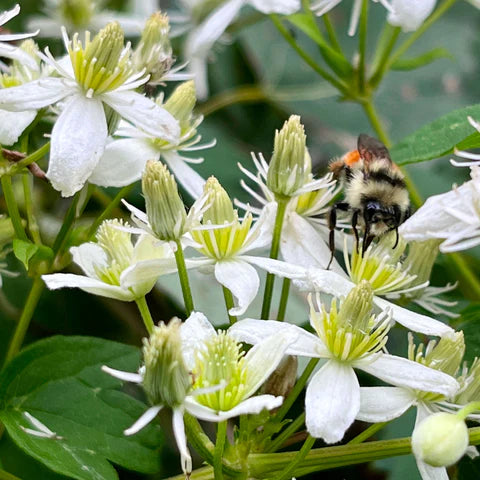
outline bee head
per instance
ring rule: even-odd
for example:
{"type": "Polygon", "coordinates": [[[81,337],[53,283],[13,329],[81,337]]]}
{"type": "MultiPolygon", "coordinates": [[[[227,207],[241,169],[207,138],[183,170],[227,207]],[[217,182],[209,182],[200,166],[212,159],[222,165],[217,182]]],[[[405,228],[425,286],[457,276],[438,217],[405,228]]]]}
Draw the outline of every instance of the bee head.
{"type": "Polygon", "coordinates": [[[388,231],[396,229],[401,223],[401,213],[400,208],[396,205],[384,205],[377,201],[371,200],[366,203],[364,209],[364,220],[366,225],[368,225],[370,230],[376,235],[380,235],[388,231]]]}

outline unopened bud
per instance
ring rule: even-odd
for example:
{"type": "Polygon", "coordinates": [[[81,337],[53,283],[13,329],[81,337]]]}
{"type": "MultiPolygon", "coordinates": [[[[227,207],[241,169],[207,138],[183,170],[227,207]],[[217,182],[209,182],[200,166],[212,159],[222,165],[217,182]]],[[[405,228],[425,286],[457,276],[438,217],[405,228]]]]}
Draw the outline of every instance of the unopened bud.
{"type": "Polygon", "coordinates": [[[211,176],[207,181],[204,187],[204,193],[208,196],[208,200],[210,204],[209,208],[205,212],[203,216],[203,223],[209,223],[216,225],[221,225],[232,222],[236,220],[236,215],[230,198],[227,193],[215,177],[211,176]]]}
{"type": "Polygon", "coordinates": [[[358,285],[353,288],[340,305],[337,318],[337,322],[339,326],[350,326],[362,331],[367,331],[372,316],[373,304],[373,290],[369,282],[364,280],[358,285]]]}
{"type": "Polygon", "coordinates": [[[172,114],[179,123],[182,131],[187,128],[190,128],[190,121],[192,117],[192,113],[196,103],[196,93],[194,81],[188,81],[179,85],[169,97],[163,106],[168,112],[172,114]]]}
{"type": "Polygon", "coordinates": [[[270,163],[267,176],[267,187],[274,193],[281,196],[288,197],[294,195],[297,190],[303,186],[309,181],[311,174],[311,160],[306,147],[306,137],[303,126],[300,122],[300,116],[292,115],[284,125],[280,131],[276,131],[274,143],[274,150],[270,163]]]}
{"type": "Polygon", "coordinates": [[[447,467],[457,462],[465,453],[469,443],[468,429],[463,419],[456,415],[443,412],[439,412],[429,416],[420,423],[415,429],[412,436],[412,449],[416,458],[434,467],[447,467]]]}
{"type": "Polygon", "coordinates": [[[183,360],[180,329],[181,321],[177,318],[173,318],[166,326],[163,322],[156,326],[149,338],[144,340],[143,352],[145,369],[143,385],[148,398],[152,405],[165,405],[174,408],[182,404],[191,386],[191,378],[183,360]]]}
{"type": "Polygon", "coordinates": [[[90,24],[90,21],[94,13],[94,3],[90,0],[61,0],[58,7],[60,12],[60,17],[65,20],[73,27],[80,30],[90,24]]]}
{"type": "Polygon", "coordinates": [[[185,232],[187,216],[184,205],[178,192],[177,184],[174,177],[163,163],[151,160],[147,162],[145,171],[142,180],[142,189],[145,199],[147,216],[152,230],[156,237],[165,241],[174,241],[179,239],[185,232]]]}

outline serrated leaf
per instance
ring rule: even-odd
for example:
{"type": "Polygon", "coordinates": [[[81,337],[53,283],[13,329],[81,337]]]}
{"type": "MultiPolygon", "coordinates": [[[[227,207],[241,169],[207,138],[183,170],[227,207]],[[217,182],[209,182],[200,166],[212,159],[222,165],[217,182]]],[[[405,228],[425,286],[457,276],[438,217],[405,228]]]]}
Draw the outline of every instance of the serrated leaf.
{"type": "Polygon", "coordinates": [[[37,244],[19,239],[13,239],[13,251],[18,260],[22,262],[28,271],[29,263],[32,258],[37,252],[39,248],[37,244]]]}
{"type": "Polygon", "coordinates": [[[480,137],[469,123],[467,117],[471,116],[476,119],[480,119],[480,105],[474,105],[451,112],[424,126],[395,145],[390,151],[392,158],[397,165],[402,165],[422,162],[441,157],[453,153],[454,148],[465,148],[465,143],[471,148],[480,147],[480,137]]]}
{"type": "Polygon", "coordinates": [[[14,442],[27,453],[56,472],[80,480],[115,480],[119,477],[110,462],[143,473],[153,473],[159,470],[159,449],[162,439],[160,429],[152,425],[131,437],[124,437],[123,430],[131,425],[148,408],[145,404],[118,390],[122,383],[101,371],[101,366],[105,364],[125,371],[135,371],[139,365],[139,349],[102,339],[86,337],[54,337],[38,342],[22,351],[0,374],[0,418],[14,442]],[[62,439],[40,438],[26,433],[21,427],[33,428],[24,415],[25,410],[57,434],[62,439]]]}
{"type": "Polygon", "coordinates": [[[394,70],[407,71],[416,69],[427,65],[433,62],[438,59],[443,58],[448,58],[452,59],[454,58],[450,52],[447,49],[439,47],[440,48],[435,48],[418,56],[411,58],[402,58],[393,63],[391,68],[394,70]]]}

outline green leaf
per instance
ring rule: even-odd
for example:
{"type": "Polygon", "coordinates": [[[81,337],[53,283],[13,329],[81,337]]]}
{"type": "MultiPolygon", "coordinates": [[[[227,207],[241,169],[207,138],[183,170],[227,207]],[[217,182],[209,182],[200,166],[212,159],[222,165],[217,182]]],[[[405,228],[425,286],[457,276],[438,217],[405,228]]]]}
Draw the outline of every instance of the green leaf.
{"type": "Polygon", "coordinates": [[[0,418],[14,442],[27,453],[56,472],[80,480],[116,480],[118,476],[110,461],[128,469],[146,473],[153,473],[159,471],[159,449],[162,438],[158,427],[151,425],[132,437],[124,437],[123,430],[132,425],[147,408],[145,404],[118,390],[122,383],[102,371],[101,366],[106,365],[125,371],[137,371],[139,364],[139,349],[102,339],[86,337],[63,337],[59,336],[40,341],[21,352],[0,374],[0,418]],[[62,439],[40,438],[26,433],[21,427],[33,428],[23,412],[28,412],[57,434],[62,439]]]}
{"type": "Polygon", "coordinates": [[[353,72],[352,66],[350,64],[343,55],[331,47],[324,39],[319,29],[313,16],[305,13],[299,13],[288,16],[287,19],[315,42],[318,46],[327,64],[342,78],[347,78],[351,76],[353,72]]]}
{"type": "Polygon", "coordinates": [[[480,136],[469,123],[467,117],[471,116],[476,119],[480,119],[480,105],[474,105],[451,112],[424,126],[404,139],[393,147],[390,152],[393,160],[399,165],[422,162],[444,156],[453,153],[454,148],[473,148],[480,147],[480,136]]]}
{"type": "Polygon", "coordinates": [[[401,58],[394,62],[391,68],[394,70],[407,71],[416,69],[429,64],[440,58],[447,58],[454,59],[453,55],[445,48],[438,47],[433,49],[418,56],[411,58],[401,58]]]}
{"type": "Polygon", "coordinates": [[[471,303],[467,308],[462,311],[459,324],[457,329],[463,330],[465,339],[466,347],[465,360],[471,362],[476,357],[480,357],[480,303],[471,303]]]}
{"type": "Polygon", "coordinates": [[[13,251],[15,255],[24,265],[27,270],[29,269],[29,263],[32,258],[37,252],[39,248],[38,246],[31,242],[18,239],[13,239],[13,251]]]}
{"type": "Polygon", "coordinates": [[[478,480],[480,477],[480,459],[476,458],[477,459],[472,459],[467,456],[464,456],[459,463],[457,469],[457,477],[456,475],[457,480],[478,480]]]}

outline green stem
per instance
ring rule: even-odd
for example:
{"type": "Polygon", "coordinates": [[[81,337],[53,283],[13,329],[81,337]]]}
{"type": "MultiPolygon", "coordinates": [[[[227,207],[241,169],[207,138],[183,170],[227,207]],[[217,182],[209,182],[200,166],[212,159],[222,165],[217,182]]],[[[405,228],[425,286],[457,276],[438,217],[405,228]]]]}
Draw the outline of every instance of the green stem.
{"type": "Polygon", "coordinates": [[[28,229],[33,240],[37,245],[42,245],[38,224],[35,217],[33,209],[33,205],[31,189],[30,184],[30,175],[26,174],[22,174],[22,180],[24,192],[25,204],[25,209],[27,217],[28,229]]]}
{"type": "Polygon", "coordinates": [[[237,322],[237,318],[236,316],[232,316],[229,312],[231,308],[234,308],[234,301],[233,296],[230,290],[224,286],[222,286],[224,298],[228,316],[229,318],[230,325],[232,325],[237,322]]]}
{"type": "Polygon", "coordinates": [[[368,8],[369,0],[362,0],[362,6],[360,15],[359,32],[359,54],[358,77],[359,92],[364,95],[366,88],[366,57],[367,39],[368,17],[368,8]]]}
{"type": "Polygon", "coordinates": [[[301,448],[297,453],[290,463],[286,468],[275,480],[290,480],[292,477],[294,472],[297,467],[305,458],[310,451],[313,446],[315,442],[315,438],[309,435],[301,448]]]}
{"type": "Polygon", "coordinates": [[[292,435],[304,424],[305,418],[305,412],[302,412],[294,421],[289,424],[287,428],[276,437],[271,443],[265,451],[265,453],[270,453],[275,452],[280,449],[286,440],[292,435]]]}
{"type": "Polygon", "coordinates": [[[457,413],[456,415],[460,418],[464,420],[468,417],[467,416],[476,411],[478,412],[480,409],[480,401],[475,401],[477,402],[472,402],[468,404],[457,413]]]}
{"type": "Polygon", "coordinates": [[[283,281],[279,306],[277,317],[277,321],[284,321],[285,317],[288,300],[290,287],[291,283],[291,280],[287,278],[284,278],[283,281]]]}
{"type": "Polygon", "coordinates": [[[41,277],[36,277],[33,282],[32,286],[27,298],[21,315],[12,338],[6,355],[5,364],[7,364],[19,351],[22,345],[32,317],[34,313],[42,292],[44,288],[44,284],[41,277]]]}
{"type": "MultiPolygon", "coordinates": [[[[281,235],[286,208],[290,199],[288,198],[284,198],[280,199],[277,199],[277,209],[274,227],[271,247],[270,252],[270,259],[277,259],[279,252],[281,235]]],[[[275,276],[274,274],[268,273],[266,279],[263,301],[261,316],[262,319],[266,319],[269,317],[275,276]]]]}
{"type": "Polygon", "coordinates": [[[480,299],[480,281],[476,274],[473,272],[464,257],[459,253],[450,253],[447,257],[455,266],[458,270],[462,276],[465,282],[468,286],[469,293],[475,296],[475,298],[480,299]]]}
{"type": "Polygon", "coordinates": [[[21,480],[20,478],[10,473],[3,470],[0,470],[0,480],[21,480]]]}
{"type": "Polygon", "coordinates": [[[303,50],[282,23],[277,15],[271,13],[270,18],[275,26],[287,42],[308,65],[323,78],[337,88],[341,92],[346,95],[348,94],[348,85],[332,76],[315,62],[311,56],[303,50]]]}
{"type": "Polygon", "coordinates": [[[381,422],[371,425],[366,429],[347,443],[350,445],[363,443],[366,440],[385,427],[389,422],[381,422]]]}
{"type": "Polygon", "coordinates": [[[227,425],[227,420],[217,423],[217,432],[216,443],[214,453],[214,459],[213,463],[214,471],[214,480],[223,480],[222,461],[224,449],[226,441],[227,425]]]}
{"type": "Polygon", "coordinates": [[[102,213],[97,217],[90,227],[87,235],[89,240],[93,237],[101,223],[110,216],[114,209],[119,205],[120,201],[130,193],[134,186],[134,184],[131,184],[120,189],[116,195],[109,203],[102,213]]]}
{"type": "Polygon", "coordinates": [[[371,88],[376,88],[379,84],[385,73],[391,53],[401,32],[401,27],[394,27],[387,23],[382,34],[377,47],[377,53],[372,65],[373,73],[369,83],[371,88]]]}
{"type": "Polygon", "coordinates": [[[188,277],[183,250],[180,240],[176,240],[176,245],[175,258],[176,262],[183,295],[186,312],[188,317],[194,309],[193,300],[188,277]]]}
{"type": "Polygon", "coordinates": [[[59,232],[56,237],[54,242],[53,249],[54,253],[57,255],[62,251],[68,238],[69,232],[75,221],[76,217],[76,211],[77,207],[80,197],[80,191],[75,194],[75,195],[65,215],[64,220],[59,232]]]}
{"type": "Polygon", "coordinates": [[[153,334],[154,324],[145,296],[135,299],[138,308],[147,331],[151,336],[152,332],[153,334]]]}
{"type": "Polygon", "coordinates": [[[1,183],[4,196],[8,211],[15,233],[16,237],[27,242],[28,238],[25,232],[20,215],[14,194],[12,184],[12,179],[9,175],[5,175],[1,177],[1,183]]]}
{"type": "Polygon", "coordinates": [[[50,140],[48,142],[31,154],[21,160],[15,164],[15,168],[19,171],[34,162],[36,162],[42,158],[49,151],[50,147],[50,140]]]}
{"type": "Polygon", "coordinates": [[[305,369],[292,390],[280,408],[277,413],[276,417],[280,422],[284,418],[295,401],[300,394],[314,369],[319,361],[319,358],[312,358],[307,365],[305,369]]]}
{"type": "Polygon", "coordinates": [[[327,33],[329,39],[331,44],[332,44],[333,48],[343,55],[343,52],[340,44],[337,37],[335,29],[330,19],[330,17],[328,13],[324,14],[322,17],[327,33]]]}

